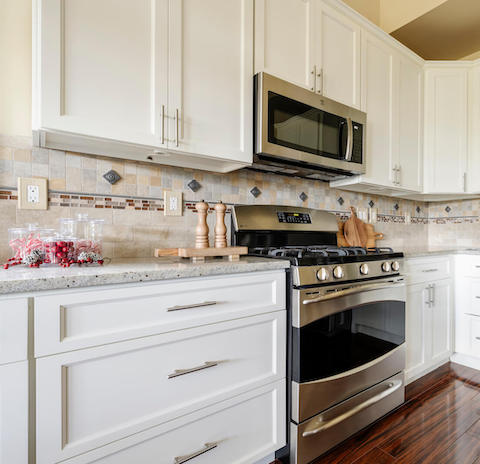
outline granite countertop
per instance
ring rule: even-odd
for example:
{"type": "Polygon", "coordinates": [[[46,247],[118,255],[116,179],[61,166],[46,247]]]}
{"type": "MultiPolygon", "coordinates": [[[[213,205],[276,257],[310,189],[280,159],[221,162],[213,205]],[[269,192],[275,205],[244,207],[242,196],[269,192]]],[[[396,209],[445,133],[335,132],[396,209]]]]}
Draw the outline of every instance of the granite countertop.
{"type": "Polygon", "coordinates": [[[409,252],[405,252],[405,258],[430,257],[445,255],[460,254],[476,255],[480,255],[480,248],[464,248],[462,249],[457,249],[435,250],[421,250],[409,252]]]}
{"type": "Polygon", "coordinates": [[[69,268],[53,267],[43,267],[39,269],[33,269],[20,266],[0,270],[0,295],[16,293],[20,293],[115,284],[155,281],[183,278],[231,274],[284,269],[290,267],[290,262],[286,260],[252,257],[246,256],[235,262],[231,262],[226,259],[209,259],[204,263],[194,263],[180,258],[132,259],[113,260],[108,264],[102,266],[86,267],[73,266],[69,268]]]}

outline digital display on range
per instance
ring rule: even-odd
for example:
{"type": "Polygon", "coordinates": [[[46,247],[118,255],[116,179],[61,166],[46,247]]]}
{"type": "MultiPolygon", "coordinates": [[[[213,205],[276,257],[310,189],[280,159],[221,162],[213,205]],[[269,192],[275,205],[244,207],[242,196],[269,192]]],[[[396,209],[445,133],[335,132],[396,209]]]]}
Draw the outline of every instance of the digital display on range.
{"type": "Polygon", "coordinates": [[[278,219],[280,223],[290,223],[307,224],[311,224],[311,219],[310,214],[306,213],[286,212],[277,212],[278,219]]]}

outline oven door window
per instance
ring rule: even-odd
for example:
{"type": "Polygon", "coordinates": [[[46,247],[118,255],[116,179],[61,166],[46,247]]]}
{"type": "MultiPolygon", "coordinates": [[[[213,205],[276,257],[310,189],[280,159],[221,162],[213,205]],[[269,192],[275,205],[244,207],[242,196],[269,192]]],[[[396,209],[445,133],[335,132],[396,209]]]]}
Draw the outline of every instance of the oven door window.
{"type": "Polygon", "coordinates": [[[405,342],[405,303],[400,301],[379,301],[342,311],[315,321],[301,328],[294,328],[293,337],[293,346],[295,359],[293,377],[298,382],[305,382],[322,379],[346,372],[370,362],[392,351],[405,342]]]}
{"type": "MultiPolygon", "coordinates": [[[[319,109],[282,96],[269,91],[268,96],[268,142],[297,150],[333,159],[344,160],[346,154],[348,130],[346,119],[326,112],[319,109]]],[[[361,153],[354,153],[355,156],[361,157],[361,153]]],[[[357,160],[353,158],[353,162],[362,162],[357,160]]]]}

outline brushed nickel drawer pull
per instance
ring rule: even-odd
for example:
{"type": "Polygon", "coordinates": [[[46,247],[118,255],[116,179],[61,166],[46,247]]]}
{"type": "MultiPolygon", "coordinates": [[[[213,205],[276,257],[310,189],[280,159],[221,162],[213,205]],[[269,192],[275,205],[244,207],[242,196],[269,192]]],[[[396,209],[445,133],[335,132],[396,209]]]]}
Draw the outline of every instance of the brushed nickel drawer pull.
{"type": "Polygon", "coordinates": [[[170,379],[187,374],[196,372],[202,370],[217,366],[218,364],[222,362],[223,361],[206,361],[203,365],[185,369],[178,369],[174,370],[174,372],[168,375],[168,379],[170,379]]]}
{"type": "Polygon", "coordinates": [[[167,308],[167,312],[177,311],[187,309],[197,308],[201,307],[210,306],[218,304],[218,302],[216,301],[204,301],[206,302],[183,305],[179,305],[167,308]]]}
{"type": "Polygon", "coordinates": [[[475,265],[475,268],[480,268],[480,265],[475,265]]]}
{"type": "Polygon", "coordinates": [[[436,272],[438,271],[438,267],[437,269],[433,268],[435,269],[429,269],[423,270],[421,271],[425,273],[430,272],[436,272]]]}
{"type": "Polygon", "coordinates": [[[214,442],[210,443],[205,443],[203,448],[200,450],[192,453],[188,455],[180,456],[174,458],[174,464],[182,464],[203,454],[214,449],[218,446],[219,442],[214,442]]]}
{"type": "Polygon", "coordinates": [[[480,337],[478,336],[474,337],[478,340],[480,340],[480,337]]]}

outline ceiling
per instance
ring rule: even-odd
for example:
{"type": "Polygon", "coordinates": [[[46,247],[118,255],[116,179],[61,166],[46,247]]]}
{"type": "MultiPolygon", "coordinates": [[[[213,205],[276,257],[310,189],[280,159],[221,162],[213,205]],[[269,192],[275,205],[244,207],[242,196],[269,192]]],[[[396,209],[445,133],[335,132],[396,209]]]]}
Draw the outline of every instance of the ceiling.
{"type": "Polygon", "coordinates": [[[457,60],[472,54],[480,50],[480,0],[448,0],[443,3],[392,32],[391,35],[425,59],[432,60],[457,60]]]}

